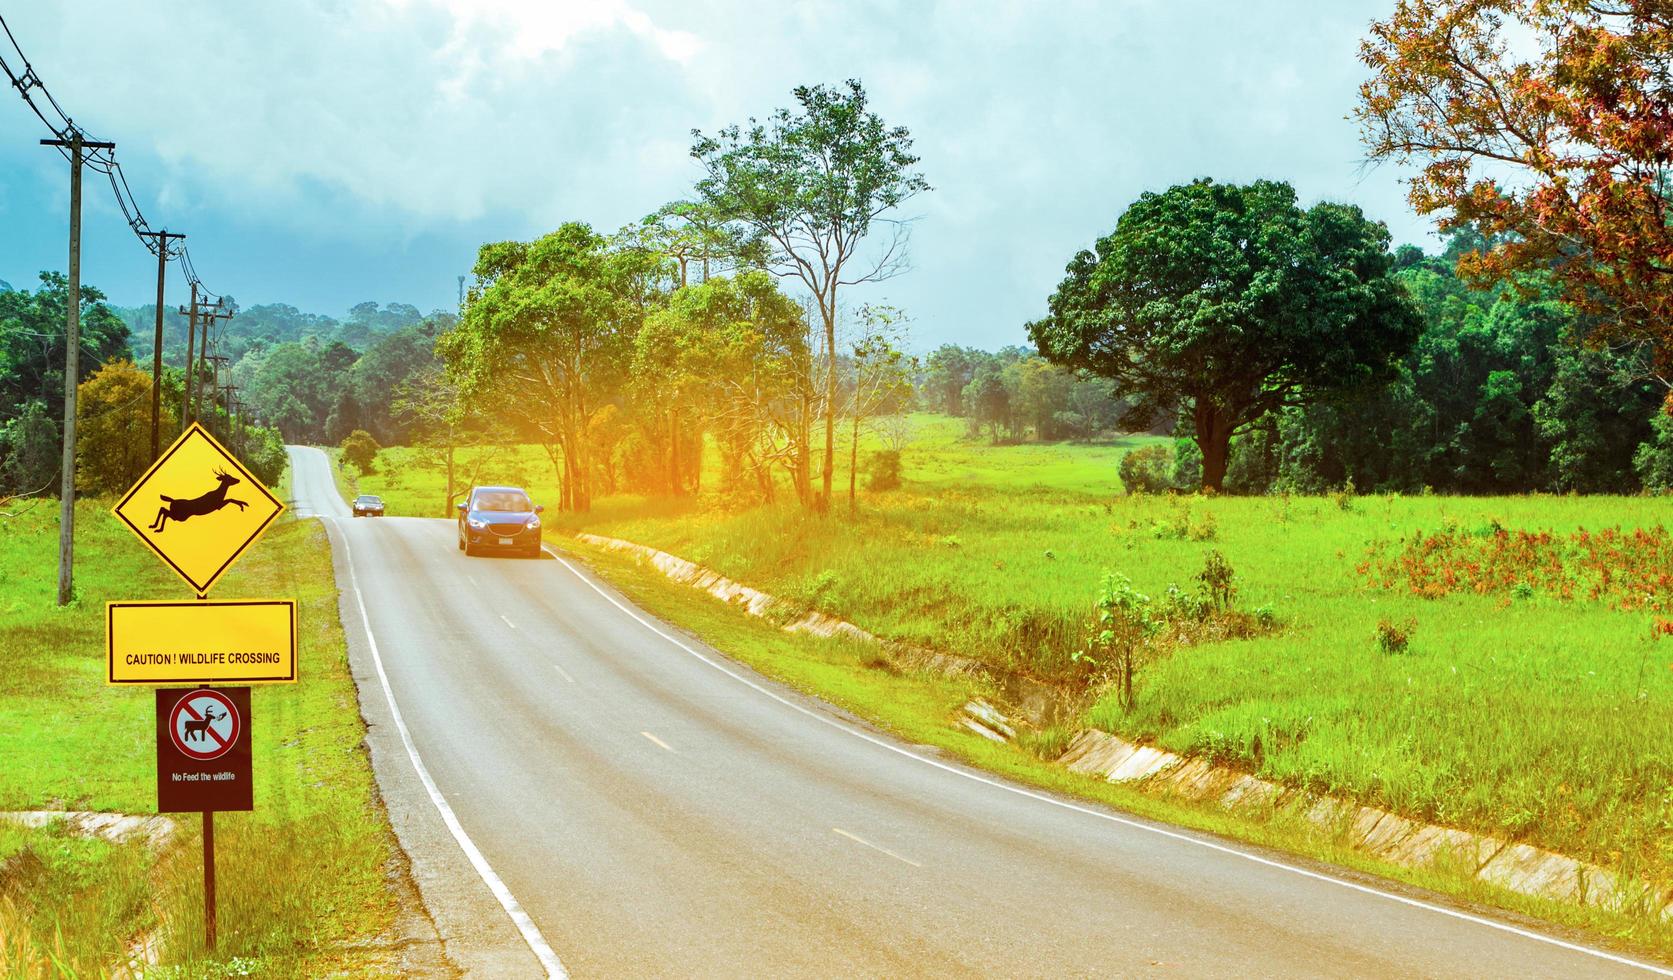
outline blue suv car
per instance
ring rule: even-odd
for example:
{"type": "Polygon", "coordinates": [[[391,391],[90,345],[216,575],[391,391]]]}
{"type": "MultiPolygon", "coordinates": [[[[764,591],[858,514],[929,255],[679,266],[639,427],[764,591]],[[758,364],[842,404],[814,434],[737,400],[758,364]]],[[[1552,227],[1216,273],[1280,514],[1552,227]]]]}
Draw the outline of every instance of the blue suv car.
{"type": "Polygon", "coordinates": [[[541,523],[539,515],[545,508],[532,503],[528,495],[522,488],[506,486],[486,486],[472,489],[466,502],[458,504],[458,548],[470,556],[499,551],[538,557],[541,552],[541,523]]]}

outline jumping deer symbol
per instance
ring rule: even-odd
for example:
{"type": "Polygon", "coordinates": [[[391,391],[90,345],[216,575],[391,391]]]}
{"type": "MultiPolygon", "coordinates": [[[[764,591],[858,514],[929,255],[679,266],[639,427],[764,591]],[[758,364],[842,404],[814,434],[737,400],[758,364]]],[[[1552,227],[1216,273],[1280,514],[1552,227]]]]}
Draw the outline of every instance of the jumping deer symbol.
{"type": "Polygon", "coordinates": [[[186,721],[183,726],[184,730],[183,741],[193,741],[195,736],[197,741],[205,741],[209,725],[226,717],[225,713],[217,715],[213,712],[213,708],[205,708],[203,719],[195,721],[186,721]]]}
{"type": "Polygon", "coordinates": [[[159,495],[164,504],[149,529],[161,533],[168,520],[183,522],[192,517],[208,514],[219,510],[228,505],[236,505],[242,512],[247,506],[246,502],[225,496],[229,487],[239,483],[238,479],[219,469],[214,472],[219,486],[195,498],[180,499],[159,495]]]}

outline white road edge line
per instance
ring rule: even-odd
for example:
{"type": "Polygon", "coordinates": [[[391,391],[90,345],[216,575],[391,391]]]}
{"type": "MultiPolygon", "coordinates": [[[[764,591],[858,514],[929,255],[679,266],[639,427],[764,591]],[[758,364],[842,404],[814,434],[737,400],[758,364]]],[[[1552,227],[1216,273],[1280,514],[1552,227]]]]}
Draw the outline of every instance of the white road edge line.
{"type": "Polygon", "coordinates": [[[840,828],[832,827],[833,832],[916,868],[921,868],[922,864],[899,854],[893,851],[870,842],[840,828]]]}
{"type": "Polygon", "coordinates": [[[360,587],[351,547],[347,535],[340,536],[349,565],[350,579],[375,667],[394,723],[413,766],[437,811],[474,868],[513,922],[549,977],[567,980],[567,971],[538,928],[465,831],[428,771],[420,756],[394,697],[369,620],[360,587]]]}
{"type": "Polygon", "coordinates": [[[640,734],[658,746],[667,751],[671,752],[675,751],[669,745],[654,735],[647,731],[641,731],[640,734]]]}
{"type": "Polygon", "coordinates": [[[764,695],[815,720],[917,762],[1018,795],[1136,829],[1230,855],[1262,865],[1412,907],[1663,976],[1673,977],[1673,970],[1478,916],[1278,861],[1209,840],[1078,805],[926,758],[821,714],[785,698],[720,663],[668,633],[605,591],[549,546],[542,547],[587,586],[655,634],[704,663],[764,695]]]}

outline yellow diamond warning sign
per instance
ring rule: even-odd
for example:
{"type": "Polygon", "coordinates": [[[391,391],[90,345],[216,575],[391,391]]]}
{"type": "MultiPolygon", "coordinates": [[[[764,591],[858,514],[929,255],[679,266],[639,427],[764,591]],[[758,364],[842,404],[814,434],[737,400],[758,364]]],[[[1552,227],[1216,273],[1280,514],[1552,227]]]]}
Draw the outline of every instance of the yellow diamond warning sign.
{"type": "Polygon", "coordinates": [[[240,462],[195,422],[159,459],[113,509],[115,514],[202,596],[285,508],[240,462]]]}

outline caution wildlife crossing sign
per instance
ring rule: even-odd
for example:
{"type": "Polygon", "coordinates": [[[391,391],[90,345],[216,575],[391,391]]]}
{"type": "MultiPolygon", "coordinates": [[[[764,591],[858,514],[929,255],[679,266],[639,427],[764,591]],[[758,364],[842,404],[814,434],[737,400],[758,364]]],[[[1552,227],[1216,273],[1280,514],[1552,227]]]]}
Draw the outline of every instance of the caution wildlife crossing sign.
{"type": "Polygon", "coordinates": [[[108,684],[287,683],[297,681],[296,605],[292,599],[246,600],[116,601],[107,603],[108,684]]]}

